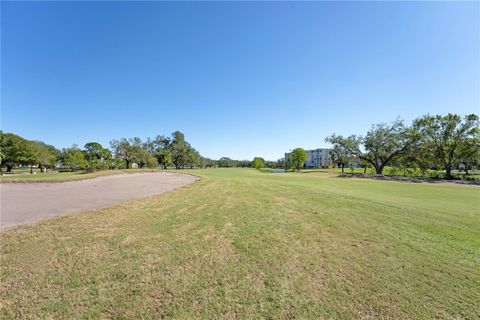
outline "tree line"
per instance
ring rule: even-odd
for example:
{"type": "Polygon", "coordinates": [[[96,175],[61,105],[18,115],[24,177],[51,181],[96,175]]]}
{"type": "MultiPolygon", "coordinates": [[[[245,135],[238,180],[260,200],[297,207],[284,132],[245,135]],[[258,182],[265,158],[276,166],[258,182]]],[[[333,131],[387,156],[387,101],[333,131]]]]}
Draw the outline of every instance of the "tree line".
{"type": "Polygon", "coordinates": [[[111,140],[110,145],[111,149],[106,148],[97,142],[86,143],[82,149],[76,145],[60,150],[41,141],[30,141],[12,133],[4,133],[0,130],[0,168],[6,168],[6,172],[12,172],[17,166],[30,166],[31,172],[34,166],[38,166],[42,172],[59,167],[73,171],[80,170],[86,170],[91,171],[103,169],[130,169],[134,164],[140,168],[151,168],[159,166],[166,168],[173,165],[176,169],[213,166],[210,159],[204,157],[186,141],[183,133],[179,131],[173,132],[171,136],[159,135],[153,139],[148,138],[144,141],[137,137],[127,139],[111,140]]]}
{"type": "Polygon", "coordinates": [[[365,168],[369,166],[373,167],[377,175],[382,175],[386,166],[400,167],[406,169],[418,169],[422,172],[432,169],[445,169],[445,179],[452,179],[452,169],[461,165],[468,175],[468,168],[480,165],[480,140],[479,117],[473,113],[462,118],[460,115],[450,114],[444,115],[426,115],[414,120],[410,126],[406,126],[403,121],[397,120],[389,124],[384,123],[373,125],[365,135],[351,135],[347,137],[333,134],[324,140],[334,145],[331,153],[332,161],[343,168],[349,161],[356,160],[362,162],[365,168]]]}
{"type": "MultiPolygon", "coordinates": [[[[4,133],[0,130],[0,170],[5,167],[7,172],[12,172],[17,166],[29,166],[32,173],[34,165],[44,172],[48,169],[75,171],[80,170],[91,171],[113,169],[129,169],[135,166],[139,168],[153,168],[159,166],[163,168],[173,167],[177,169],[190,168],[205,168],[222,167],[227,168],[246,167],[253,167],[253,162],[249,160],[236,160],[226,157],[215,160],[204,157],[186,141],[183,133],[179,131],[172,132],[171,136],[161,135],[143,140],[139,137],[115,139],[110,142],[110,148],[106,148],[97,142],[88,142],[81,148],[75,144],[68,148],[59,149],[40,141],[30,141],[12,133],[4,133]]],[[[262,159],[262,165],[274,168],[283,168],[283,160],[275,161],[266,161],[262,159]]]]}

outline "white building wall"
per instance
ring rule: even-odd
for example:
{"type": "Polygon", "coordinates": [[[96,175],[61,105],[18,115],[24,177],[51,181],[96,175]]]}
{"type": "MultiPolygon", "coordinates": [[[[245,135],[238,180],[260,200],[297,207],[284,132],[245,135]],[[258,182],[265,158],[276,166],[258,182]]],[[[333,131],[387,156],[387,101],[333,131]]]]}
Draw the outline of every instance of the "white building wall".
{"type": "Polygon", "coordinates": [[[318,148],[320,149],[306,150],[307,154],[307,159],[305,163],[305,167],[310,168],[315,168],[330,167],[331,165],[330,149],[322,148],[318,148]]]}

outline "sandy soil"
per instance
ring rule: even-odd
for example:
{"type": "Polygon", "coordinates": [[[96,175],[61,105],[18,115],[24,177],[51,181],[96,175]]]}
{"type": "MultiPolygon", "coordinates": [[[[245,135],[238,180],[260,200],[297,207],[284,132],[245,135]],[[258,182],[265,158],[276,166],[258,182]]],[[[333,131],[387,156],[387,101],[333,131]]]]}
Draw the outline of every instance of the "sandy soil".
{"type": "Polygon", "coordinates": [[[45,219],[64,214],[111,206],[111,205],[135,199],[139,199],[166,192],[184,186],[199,179],[190,175],[163,172],[161,173],[145,173],[108,176],[85,180],[60,183],[18,183],[0,184],[1,203],[0,220],[0,228],[5,229],[18,225],[34,223],[45,219]]]}

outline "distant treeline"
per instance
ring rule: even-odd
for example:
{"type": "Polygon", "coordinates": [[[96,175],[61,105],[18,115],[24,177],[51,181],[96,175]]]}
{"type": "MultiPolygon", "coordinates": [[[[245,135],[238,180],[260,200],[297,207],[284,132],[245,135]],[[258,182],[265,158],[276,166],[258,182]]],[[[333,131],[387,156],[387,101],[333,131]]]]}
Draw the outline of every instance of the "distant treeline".
{"type": "MultiPolygon", "coordinates": [[[[189,168],[232,167],[252,167],[252,161],[246,160],[235,160],[225,157],[215,160],[204,157],[186,141],[183,133],[179,131],[172,132],[171,136],[159,135],[154,138],[148,138],[143,141],[139,137],[115,139],[110,142],[110,148],[106,148],[97,142],[89,142],[81,148],[76,145],[60,150],[51,145],[35,140],[28,140],[12,133],[4,133],[0,130],[0,169],[5,168],[7,172],[12,172],[17,166],[30,166],[31,170],[34,166],[40,168],[43,173],[48,169],[69,170],[73,171],[80,170],[90,171],[112,169],[147,168],[161,167],[166,169],[170,167],[178,169],[189,168]]],[[[283,167],[283,161],[278,161],[265,161],[269,167],[283,167]]]]}

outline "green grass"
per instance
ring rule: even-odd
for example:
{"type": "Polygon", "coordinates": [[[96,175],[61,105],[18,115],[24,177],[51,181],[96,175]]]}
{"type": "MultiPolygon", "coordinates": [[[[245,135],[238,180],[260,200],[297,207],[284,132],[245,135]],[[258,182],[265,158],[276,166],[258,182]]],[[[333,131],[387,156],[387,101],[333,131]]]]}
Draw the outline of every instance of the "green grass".
{"type": "MultiPolygon", "coordinates": [[[[383,175],[388,176],[399,176],[417,178],[425,178],[444,179],[445,175],[445,170],[428,170],[422,173],[420,169],[409,168],[405,170],[397,168],[386,166],[383,172],[383,175]]],[[[469,174],[467,176],[464,170],[453,170],[452,173],[453,178],[457,180],[480,180],[480,170],[469,170],[469,174]]],[[[342,174],[341,168],[321,168],[317,169],[303,169],[299,172],[304,173],[313,173],[317,172],[322,173],[329,173],[342,174]]],[[[345,167],[344,170],[344,174],[348,175],[353,173],[358,174],[364,174],[364,168],[349,168],[345,167]]],[[[371,175],[376,175],[374,168],[370,167],[366,169],[366,174],[371,175]]]]}
{"type": "Polygon", "coordinates": [[[91,173],[86,173],[85,171],[69,172],[65,172],[43,173],[39,172],[35,174],[5,175],[0,177],[0,182],[6,183],[11,182],[60,182],[71,181],[95,178],[101,176],[134,173],[149,172],[158,171],[161,169],[130,169],[126,170],[106,170],[98,171],[91,173]]]}
{"type": "Polygon", "coordinates": [[[10,230],[1,234],[1,317],[33,319],[109,318],[116,319],[200,318],[209,319],[257,318],[368,319],[477,319],[480,313],[480,188],[472,186],[403,183],[302,174],[269,174],[247,169],[210,169],[195,171],[203,180],[174,192],[105,209],[57,218],[37,225],[10,230]]]}

